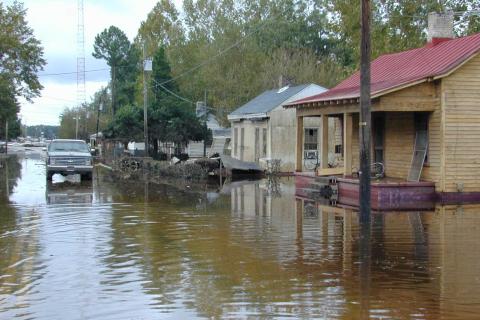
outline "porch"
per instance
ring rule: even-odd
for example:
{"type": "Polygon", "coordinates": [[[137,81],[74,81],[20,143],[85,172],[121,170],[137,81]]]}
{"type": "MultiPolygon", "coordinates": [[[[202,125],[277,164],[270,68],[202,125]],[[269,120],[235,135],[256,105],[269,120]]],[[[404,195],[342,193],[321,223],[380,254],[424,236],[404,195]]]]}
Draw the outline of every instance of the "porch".
{"type": "MultiPolygon", "coordinates": [[[[437,199],[436,186],[439,176],[440,158],[438,132],[440,126],[437,113],[433,110],[417,109],[401,111],[395,110],[391,111],[379,110],[378,104],[373,106],[371,127],[371,147],[370,162],[379,165],[382,169],[381,178],[372,179],[371,194],[371,204],[373,210],[395,210],[432,209],[437,199]]],[[[303,196],[306,190],[310,190],[321,182],[325,181],[324,177],[332,177],[336,182],[337,195],[339,204],[349,206],[359,206],[359,184],[358,173],[360,165],[359,160],[359,115],[354,111],[357,105],[324,106],[315,108],[297,109],[297,125],[301,128],[297,129],[297,141],[303,141],[301,124],[304,117],[321,117],[323,123],[327,123],[329,118],[336,117],[341,125],[341,138],[339,143],[340,155],[335,163],[331,162],[332,156],[326,147],[331,139],[327,130],[321,130],[319,155],[320,159],[318,167],[315,173],[302,172],[300,158],[303,152],[301,143],[296,144],[297,165],[296,170],[297,192],[299,196],[303,196]],[[349,112],[338,113],[339,109],[349,112]]]]}
{"type": "MultiPolygon", "coordinates": [[[[426,181],[410,182],[403,179],[392,178],[373,179],[371,185],[371,206],[373,210],[381,211],[398,210],[426,210],[434,208],[438,196],[435,190],[435,183],[426,181]]],[[[327,184],[335,184],[335,188],[337,192],[337,204],[352,207],[358,207],[359,203],[359,181],[358,177],[338,175],[329,177],[330,182],[327,184]]],[[[295,174],[296,192],[296,196],[302,198],[311,199],[315,197],[315,192],[320,193],[319,185],[326,186],[325,179],[310,173],[300,172],[295,174]]]]}

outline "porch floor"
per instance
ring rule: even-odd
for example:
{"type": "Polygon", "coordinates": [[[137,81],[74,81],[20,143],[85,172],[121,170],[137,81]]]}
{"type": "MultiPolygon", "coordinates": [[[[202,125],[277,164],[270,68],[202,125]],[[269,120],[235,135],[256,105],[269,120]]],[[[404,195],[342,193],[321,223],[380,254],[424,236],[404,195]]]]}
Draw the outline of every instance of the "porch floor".
{"type": "MultiPolygon", "coordinates": [[[[409,182],[403,179],[389,178],[372,179],[371,188],[371,205],[373,210],[426,210],[434,208],[437,197],[435,190],[435,183],[426,181],[414,182],[409,182]]],[[[351,176],[335,176],[337,181],[338,195],[337,203],[343,205],[359,207],[359,178],[351,176]]],[[[297,189],[296,193],[300,196],[305,194],[304,189],[314,189],[326,180],[315,176],[314,173],[300,172],[296,174],[296,185],[297,189]]]]}

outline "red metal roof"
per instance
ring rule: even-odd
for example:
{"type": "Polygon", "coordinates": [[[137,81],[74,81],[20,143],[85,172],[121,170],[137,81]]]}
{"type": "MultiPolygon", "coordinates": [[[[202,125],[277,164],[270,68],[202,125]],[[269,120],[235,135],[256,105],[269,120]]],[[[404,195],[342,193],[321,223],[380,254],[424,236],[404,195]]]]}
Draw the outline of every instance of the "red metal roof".
{"type": "MultiPolygon", "coordinates": [[[[372,97],[377,97],[390,91],[411,84],[427,80],[444,76],[464,62],[480,51],[480,33],[460,38],[429,43],[423,47],[397,53],[380,56],[371,63],[371,91],[372,97]]],[[[359,98],[360,94],[360,71],[357,72],[330,90],[323,93],[295,101],[289,104],[291,106],[316,102],[359,98]]]]}

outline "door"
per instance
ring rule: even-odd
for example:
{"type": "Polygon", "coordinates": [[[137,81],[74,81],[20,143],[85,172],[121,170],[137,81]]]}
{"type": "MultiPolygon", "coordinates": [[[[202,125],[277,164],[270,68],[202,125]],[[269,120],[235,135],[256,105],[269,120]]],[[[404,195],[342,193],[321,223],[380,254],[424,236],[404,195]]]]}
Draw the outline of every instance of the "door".
{"type": "Polygon", "coordinates": [[[373,162],[377,163],[378,162],[384,164],[384,153],[385,131],[385,116],[382,112],[378,114],[373,114],[372,117],[373,141],[373,162]]]}

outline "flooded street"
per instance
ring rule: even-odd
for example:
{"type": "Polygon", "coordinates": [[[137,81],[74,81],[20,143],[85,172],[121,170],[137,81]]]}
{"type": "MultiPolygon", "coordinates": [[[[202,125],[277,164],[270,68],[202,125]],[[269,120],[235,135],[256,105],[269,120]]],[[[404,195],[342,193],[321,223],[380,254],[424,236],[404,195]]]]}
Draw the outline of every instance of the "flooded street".
{"type": "Polygon", "coordinates": [[[222,187],[208,186],[201,190],[188,186],[179,191],[170,185],[114,180],[106,170],[96,172],[92,182],[78,182],[76,177],[63,178],[55,176],[53,182],[46,183],[44,161],[39,154],[32,153],[18,159],[0,160],[0,319],[149,319],[236,318],[415,319],[479,319],[480,308],[480,205],[438,207],[432,212],[394,212],[373,214],[370,239],[361,237],[356,211],[295,198],[294,178],[283,178],[279,182],[257,181],[233,182],[222,187]]]}

